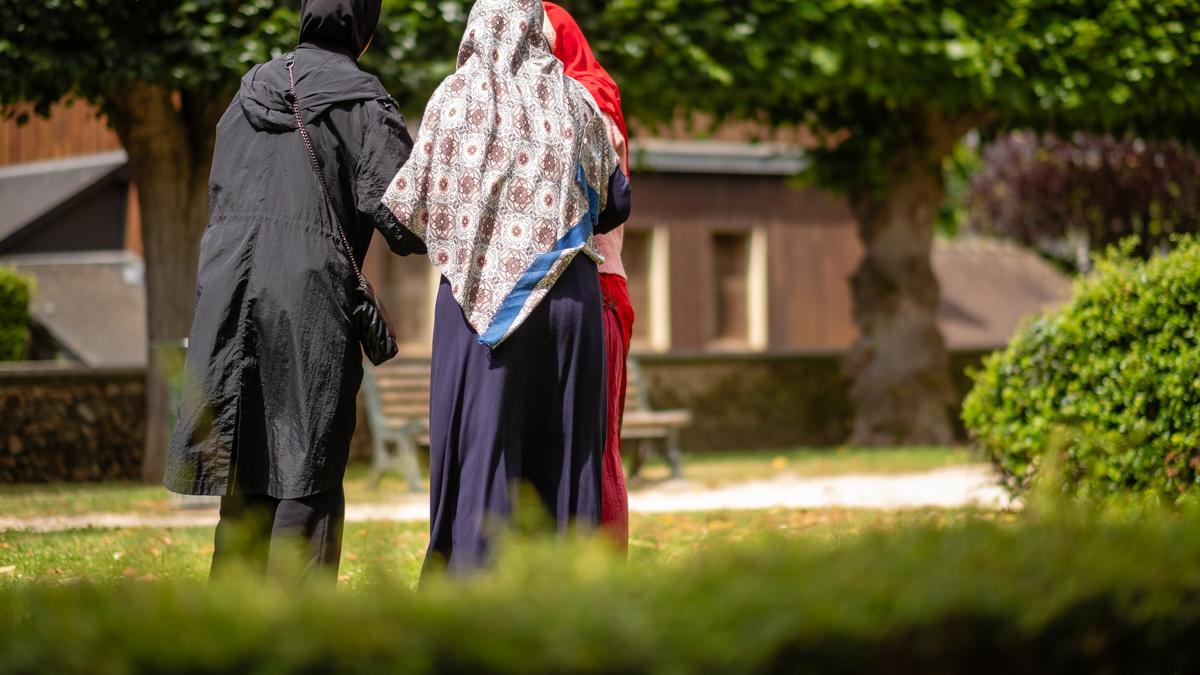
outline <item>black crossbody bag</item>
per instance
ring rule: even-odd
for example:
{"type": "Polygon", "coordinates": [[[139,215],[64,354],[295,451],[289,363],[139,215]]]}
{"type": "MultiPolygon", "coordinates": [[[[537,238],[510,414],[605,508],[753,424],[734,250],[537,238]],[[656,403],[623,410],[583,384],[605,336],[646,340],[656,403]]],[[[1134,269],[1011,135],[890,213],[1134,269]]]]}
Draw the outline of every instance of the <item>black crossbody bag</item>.
{"type": "Polygon", "coordinates": [[[379,299],[373,287],[362,273],[338,217],[326,183],[321,172],[307,129],[302,119],[293,70],[294,62],[290,60],[287,65],[293,109],[299,130],[309,155],[312,170],[320,187],[328,213],[336,227],[342,247],[357,278],[357,290],[359,301],[353,310],[352,316],[358,330],[360,343],[368,359],[377,366],[395,357],[398,352],[397,336],[385,307],[379,299]]]}

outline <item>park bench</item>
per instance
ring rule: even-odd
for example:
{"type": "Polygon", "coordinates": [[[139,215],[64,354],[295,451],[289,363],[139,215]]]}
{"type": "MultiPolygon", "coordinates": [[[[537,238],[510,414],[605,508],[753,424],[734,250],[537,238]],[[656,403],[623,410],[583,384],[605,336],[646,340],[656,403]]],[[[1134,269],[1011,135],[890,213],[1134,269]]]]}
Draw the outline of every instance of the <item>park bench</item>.
{"type": "Polygon", "coordinates": [[[637,360],[632,358],[627,361],[627,380],[625,410],[623,418],[621,435],[624,448],[628,448],[631,442],[635,445],[628,468],[629,477],[637,477],[645,460],[653,451],[658,450],[665,458],[669,466],[672,478],[682,478],[682,460],[681,431],[693,421],[689,410],[653,410],[649,403],[648,388],[637,360]]]}
{"type": "MultiPolygon", "coordinates": [[[[428,446],[430,363],[429,359],[399,359],[381,367],[365,369],[364,382],[369,426],[372,440],[372,471],[376,481],[389,472],[404,476],[411,490],[420,490],[421,483],[417,458],[418,446],[428,446]]],[[[626,409],[623,421],[622,439],[635,445],[630,466],[630,476],[636,476],[647,456],[656,450],[664,456],[674,477],[682,476],[682,451],[680,439],[681,430],[691,422],[691,412],[684,410],[656,411],[649,406],[647,388],[638,362],[632,358],[628,363],[628,379],[626,409]]]]}
{"type": "Polygon", "coordinates": [[[364,386],[372,445],[372,475],[377,483],[386,473],[397,473],[405,478],[410,490],[416,491],[422,488],[417,457],[417,446],[428,445],[430,366],[429,360],[399,359],[387,365],[375,368],[365,367],[364,386]]]}

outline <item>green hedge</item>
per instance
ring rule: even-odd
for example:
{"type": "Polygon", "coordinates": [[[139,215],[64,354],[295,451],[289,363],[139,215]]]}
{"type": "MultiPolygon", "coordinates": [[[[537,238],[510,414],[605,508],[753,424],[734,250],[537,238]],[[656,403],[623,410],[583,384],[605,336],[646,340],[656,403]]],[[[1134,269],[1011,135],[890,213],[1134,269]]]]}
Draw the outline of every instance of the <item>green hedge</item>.
{"type": "Polygon", "coordinates": [[[71,587],[0,589],[0,673],[275,673],[707,673],[727,675],[742,673],[1179,673],[1200,671],[1200,523],[1192,519],[1155,518],[1148,524],[975,524],[949,529],[926,528],[865,535],[840,548],[780,540],[729,549],[668,566],[618,566],[592,552],[531,551],[511,557],[500,572],[462,585],[436,584],[417,593],[383,584],[364,592],[300,593],[246,584],[214,589],[133,584],[113,588],[71,587]]]}
{"type": "Polygon", "coordinates": [[[1061,311],[1040,318],[1022,330],[1006,350],[989,357],[964,405],[963,419],[977,443],[985,449],[1016,492],[1027,488],[1050,447],[1054,449],[1069,487],[1095,497],[1134,491],[1158,494],[1175,501],[1200,486],[1200,240],[1184,239],[1173,253],[1142,262],[1117,251],[1100,261],[1094,274],[1078,284],[1074,299],[1061,311]]]}
{"type": "Polygon", "coordinates": [[[0,266],[0,361],[18,361],[26,358],[29,338],[29,301],[32,291],[32,280],[19,274],[14,270],[0,266]]]}

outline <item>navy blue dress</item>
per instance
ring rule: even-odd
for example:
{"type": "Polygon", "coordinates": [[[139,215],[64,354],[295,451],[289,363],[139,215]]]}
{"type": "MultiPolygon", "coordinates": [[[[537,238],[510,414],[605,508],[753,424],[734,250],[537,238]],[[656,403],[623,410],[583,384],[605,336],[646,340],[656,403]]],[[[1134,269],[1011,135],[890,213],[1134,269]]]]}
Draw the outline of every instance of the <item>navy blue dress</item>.
{"type": "MultiPolygon", "coordinates": [[[[582,253],[574,259],[543,300],[511,337],[494,349],[481,345],[443,277],[436,303],[430,401],[431,498],[431,538],[424,570],[445,568],[452,573],[468,572],[488,564],[491,540],[517,509],[539,508],[548,514],[560,533],[566,534],[573,525],[591,529],[599,524],[601,497],[601,469],[606,421],[602,301],[596,264],[582,253]]],[[[609,231],[627,220],[631,205],[629,182],[618,169],[610,180],[608,205],[594,228],[598,234],[609,231]]]]}

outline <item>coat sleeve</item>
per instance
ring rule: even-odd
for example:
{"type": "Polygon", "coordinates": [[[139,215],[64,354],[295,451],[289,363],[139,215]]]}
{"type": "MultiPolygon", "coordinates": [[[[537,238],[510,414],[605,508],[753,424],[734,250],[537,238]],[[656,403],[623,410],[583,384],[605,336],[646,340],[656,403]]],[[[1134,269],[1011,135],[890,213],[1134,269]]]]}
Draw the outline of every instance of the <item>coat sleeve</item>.
{"type": "Polygon", "coordinates": [[[381,115],[367,132],[357,168],[356,207],[363,221],[369,223],[383,235],[392,251],[398,255],[421,254],[427,253],[423,242],[400,223],[381,201],[391,181],[408,159],[414,143],[406,127],[402,116],[389,105],[385,105],[381,115]]]}
{"type": "Polygon", "coordinates": [[[599,215],[597,224],[594,230],[596,234],[605,234],[628,221],[632,208],[632,198],[630,182],[619,166],[610,178],[608,185],[608,196],[607,203],[604,209],[599,215]]]}

